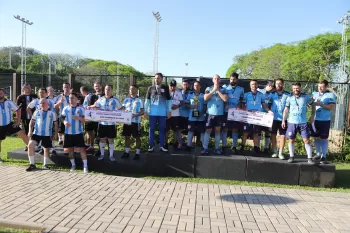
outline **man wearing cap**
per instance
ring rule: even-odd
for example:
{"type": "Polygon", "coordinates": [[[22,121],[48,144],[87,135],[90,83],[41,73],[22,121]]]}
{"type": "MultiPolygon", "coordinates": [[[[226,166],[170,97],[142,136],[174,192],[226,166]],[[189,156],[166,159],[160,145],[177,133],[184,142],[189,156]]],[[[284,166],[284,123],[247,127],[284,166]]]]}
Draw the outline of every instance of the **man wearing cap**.
{"type": "Polygon", "coordinates": [[[172,101],[170,95],[168,86],[162,84],[163,80],[163,73],[156,73],[154,79],[155,81],[155,85],[148,88],[145,100],[145,113],[144,115],[146,119],[149,119],[150,128],[149,129],[149,145],[148,152],[153,152],[155,144],[154,138],[155,134],[156,126],[158,123],[159,129],[159,139],[160,147],[161,151],[165,152],[169,151],[165,147],[166,118],[171,118],[172,105],[172,101]]]}
{"type": "Polygon", "coordinates": [[[169,133],[170,129],[173,130],[175,138],[174,148],[181,149],[182,149],[182,137],[180,124],[180,109],[179,109],[184,103],[182,95],[180,91],[176,89],[177,82],[175,80],[171,80],[169,87],[172,104],[171,118],[166,120],[166,135],[165,139],[166,145],[166,149],[168,149],[167,146],[169,133]]]}

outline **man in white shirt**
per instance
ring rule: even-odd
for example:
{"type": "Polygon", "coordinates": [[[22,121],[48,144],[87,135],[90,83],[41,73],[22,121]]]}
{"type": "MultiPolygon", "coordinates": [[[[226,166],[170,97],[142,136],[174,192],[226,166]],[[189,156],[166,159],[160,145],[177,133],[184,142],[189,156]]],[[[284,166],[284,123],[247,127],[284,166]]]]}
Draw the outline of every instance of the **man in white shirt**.
{"type": "MultiPolygon", "coordinates": [[[[172,105],[171,118],[167,119],[166,124],[166,133],[165,142],[168,143],[168,138],[170,129],[174,131],[174,135],[176,135],[176,140],[174,144],[174,148],[181,149],[182,149],[182,137],[180,123],[180,112],[179,107],[184,104],[182,94],[179,90],[175,89],[177,84],[175,80],[171,80],[170,85],[169,83],[170,98],[171,96],[172,105]]],[[[167,150],[168,144],[166,144],[165,146],[167,150]]]]}

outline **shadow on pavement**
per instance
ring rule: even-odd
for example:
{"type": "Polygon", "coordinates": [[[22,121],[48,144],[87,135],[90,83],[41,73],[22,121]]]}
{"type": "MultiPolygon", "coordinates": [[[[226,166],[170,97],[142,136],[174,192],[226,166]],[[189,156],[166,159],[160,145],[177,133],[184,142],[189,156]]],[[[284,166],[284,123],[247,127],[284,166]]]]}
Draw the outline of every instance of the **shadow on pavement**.
{"type": "Polygon", "coordinates": [[[222,195],[221,198],[224,202],[231,202],[245,204],[269,205],[282,205],[294,203],[297,201],[289,197],[273,195],[265,194],[230,194],[232,195],[226,194],[228,195],[222,195]]]}

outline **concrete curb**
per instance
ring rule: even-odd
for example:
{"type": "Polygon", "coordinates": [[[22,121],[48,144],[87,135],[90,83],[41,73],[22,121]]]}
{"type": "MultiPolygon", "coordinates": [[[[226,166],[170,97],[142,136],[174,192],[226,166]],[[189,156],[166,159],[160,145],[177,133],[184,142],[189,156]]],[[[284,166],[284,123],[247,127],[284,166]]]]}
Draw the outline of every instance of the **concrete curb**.
{"type": "Polygon", "coordinates": [[[3,219],[0,218],[0,227],[19,229],[28,230],[32,230],[37,231],[44,232],[45,229],[44,226],[36,223],[30,222],[21,222],[13,220],[3,219]]]}

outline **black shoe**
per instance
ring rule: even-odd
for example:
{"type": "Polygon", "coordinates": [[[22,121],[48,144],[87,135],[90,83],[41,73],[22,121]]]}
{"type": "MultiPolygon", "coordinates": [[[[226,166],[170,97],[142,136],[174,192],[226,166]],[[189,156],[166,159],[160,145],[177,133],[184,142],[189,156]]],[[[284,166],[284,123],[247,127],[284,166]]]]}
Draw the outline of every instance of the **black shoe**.
{"type": "Polygon", "coordinates": [[[237,154],[237,150],[236,147],[232,147],[231,149],[233,154],[237,154]]]}
{"type": "Polygon", "coordinates": [[[28,147],[26,146],[24,150],[24,151],[28,151],[28,147]]]}
{"type": "Polygon", "coordinates": [[[288,163],[294,163],[295,162],[294,157],[290,157],[288,160],[288,163]]]}
{"type": "Polygon", "coordinates": [[[96,157],[100,157],[101,155],[101,153],[99,149],[98,151],[95,151],[97,152],[93,155],[96,157]]]}
{"type": "Polygon", "coordinates": [[[135,154],[134,158],[132,159],[135,160],[139,160],[140,158],[140,154],[135,154]]]}
{"type": "Polygon", "coordinates": [[[38,153],[41,155],[45,154],[44,153],[44,149],[42,148],[38,153]]]}
{"type": "Polygon", "coordinates": [[[264,154],[268,155],[269,153],[269,149],[267,148],[265,148],[263,152],[264,154]]]}
{"type": "Polygon", "coordinates": [[[163,148],[167,150],[168,152],[168,149],[169,145],[167,144],[165,144],[163,148]]]}
{"type": "Polygon", "coordinates": [[[26,171],[32,171],[36,169],[36,166],[31,164],[30,164],[28,168],[27,167],[26,171]]]}
{"type": "Polygon", "coordinates": [[[129,158],[129,153],[124,152],[124,153],[121,157],[122,159],[129,158]]]}
{"type": "Polygon", "coordinates": [[[148,147],[148,152],[153,152],[154,150],[154,145],[153,147],[151,146],[148,147]]]}
{"type": "Polygon", "coordinates": [[[61,147],[63,145],[63,141],[60,141],[59,144],[61,147]]]}
{"type": "Polygon", "coordinates": [[[168,149],[165,145],[164,147],[160,147],[160,150],[163,152],[168,152],[168,149]]]}
{"type": "Polygon", "coordinates": [[[328,162],[325,157],[323,157],[320,159],[320,163],[323,164],[328,164],[328,162]]]}
{"type": "Polygon", "coordinates": [[[308,158],[308,164],[315,165],[315,163],[312,158],[308,158]]]}
{"type": "Polygon", "coordinates": [[[260,152],[260,148],[256,146],[254,146],[254,152],[257,153],[256,156],[259,156],[260,152]]]}
{"type": "Polygon", "coordinates": [[[43,170],[49,170],[49,167],[46,165],[44,165],[40,168],[43,170]]]}
{"type": "Polygon", "coordinates": [[[54,150],[52,150],[50,154],[52,156],[57,156],[57,152],[54,150]]]}

